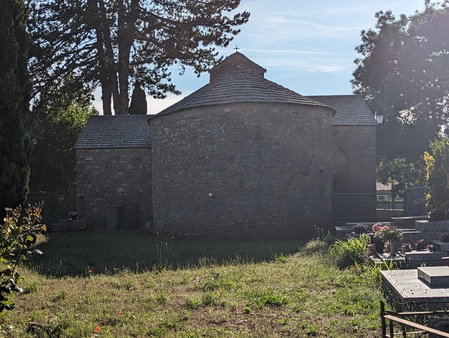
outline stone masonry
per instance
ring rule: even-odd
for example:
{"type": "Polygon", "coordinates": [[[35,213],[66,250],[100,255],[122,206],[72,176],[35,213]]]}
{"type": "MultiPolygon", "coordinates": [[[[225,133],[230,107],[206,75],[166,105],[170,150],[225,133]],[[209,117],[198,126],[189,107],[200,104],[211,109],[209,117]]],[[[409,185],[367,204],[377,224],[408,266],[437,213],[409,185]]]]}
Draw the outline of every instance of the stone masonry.
{"type": "Polygon", "coordinates": [[[143,225],[145,220],[151,213],[152,196],[151,163],[151,152],[147,149],[105,149],[77,150],[78,194],[78,209],[86,219],[88,224],[95,228],[106,228],[106,207],[115,206],[119,208],[119,227],[125,228],[124,220],[126,209],[134,206],[135,215],[130,215],[136,223],[129,226],[133,229],[143,225]]]}
{"type": "Polygon", "coordinates": [[[365,221],[375,215],[375,149],[376,123],[370,110],[361,97],[353,95],[305,97],[264,78],[266,70],[253,62],[237,51],[210,71],[211,82],[156,115],[100,116],[90,118],[76,144],[78,173],[78,210],[86,220],[88,228],[109,229],[108,218],[114,207],[122,211],[119,220],[119,229],[138,229],[153,224],[153,230],[177,236],[251,239],[298,238],[306,239],[315,236],[315,227],[330,229],[338,216],[348,219],[363,217],[365,221]],[[335,200],[336,193],[342,193],[344,198],[335,200]]]}
{"type": "Polygon", "coordinates": [[[285,104],[249,104],[233,104],[189,110],[157,118],[152,120],[154,226],[159,231],[190,236],[204,236],[260,238],[288,237],[288,235],[313,235],[313,225],[324,227],[330,223],[331,211],[331,123],[332,111],[326,107],[314,107],[285,104]]]}

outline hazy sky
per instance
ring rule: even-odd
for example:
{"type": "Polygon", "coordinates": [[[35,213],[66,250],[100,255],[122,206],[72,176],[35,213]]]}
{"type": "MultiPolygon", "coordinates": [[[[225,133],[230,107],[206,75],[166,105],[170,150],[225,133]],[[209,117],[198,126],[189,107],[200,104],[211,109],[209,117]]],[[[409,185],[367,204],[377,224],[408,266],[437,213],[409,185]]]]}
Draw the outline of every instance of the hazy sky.
{"type": "MultiPolygon", "coordinates": [[[[319,1],[289,0],[242,0],[240,9],[249,11],[251,15],[249,22],[241,27],[241,32],[227,48],[219,50],[221,55],[227,56],[236,51],[232,48],[238,47],[240,52],[267,70],[265,77],[302,95],[327,95],[352,94],[350,82],[355,66],[353,62],[358,56],[354,49],[361,43],[360,32],[364,29],[374,28],[376,21],[374,14],[380,10],[392,10],[395,15],[404,14],[408,15],[423,8],[424,0],[323,0],[319,1]]],[[[174,83],[183,94],[179,96],[170,96],[164,100],[155,100],[148,98],[148,107],[150,115],[156,113],[206,84],[210,78],[208,72],[198,78],[191,72],[187,72],[183,77],[173,76],[174,83]]]]}

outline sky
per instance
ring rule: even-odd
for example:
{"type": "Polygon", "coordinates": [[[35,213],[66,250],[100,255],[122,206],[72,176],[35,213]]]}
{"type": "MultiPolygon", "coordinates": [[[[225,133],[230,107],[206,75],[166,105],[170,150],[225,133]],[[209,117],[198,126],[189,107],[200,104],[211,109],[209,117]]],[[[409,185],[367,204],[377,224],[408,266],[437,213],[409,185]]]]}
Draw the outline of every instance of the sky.
{"type": "MultiPolygon", "coordinates": [[[[417,10],[423,10],[424,0],[323,0],[319,1],[291,0],[242,0],[239,10],[248,10],[251,15],[248,23],[240,27],[241,31],[227,48],[217,50],[225,57],[233,53],[237,47],[239,52],[267,70],[265,78],[303,95],[336,95],[353,94],[350,82],[355,67],[354,60],[359,56],[354,48],[361,43],[360,32],[374,27],[376,23],[375,12],[391,10],[396,17],[402,14],[410,15],[417,10]]],[[[149,114],[154,114],[169,106],[203,86],[209,81],[209,73],[204,73],[199,78],[188,69],[183,77],[178,76],[175,68],[172,77],[173,82],[182,93],[181,95],[169,95],[165,100],[147,98],[149,114]]],[[[101,111],[100,95],[96,95],[97,99],[94,103],[101,111]]]]}

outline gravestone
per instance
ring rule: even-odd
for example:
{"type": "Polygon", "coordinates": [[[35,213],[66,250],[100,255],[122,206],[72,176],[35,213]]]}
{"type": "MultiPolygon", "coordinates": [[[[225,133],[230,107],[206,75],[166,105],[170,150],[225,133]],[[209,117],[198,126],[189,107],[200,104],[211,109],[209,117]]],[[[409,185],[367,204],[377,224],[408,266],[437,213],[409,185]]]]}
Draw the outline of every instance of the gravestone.
{"type": "Polygon", "coordinates": [[[404,208],[405,216],[421,216],[426,214],[428,210],[426,209],[425,202],[425,197],[428,191],[428,187],[409,187],[405,189],[404,196],[404,208]]]}

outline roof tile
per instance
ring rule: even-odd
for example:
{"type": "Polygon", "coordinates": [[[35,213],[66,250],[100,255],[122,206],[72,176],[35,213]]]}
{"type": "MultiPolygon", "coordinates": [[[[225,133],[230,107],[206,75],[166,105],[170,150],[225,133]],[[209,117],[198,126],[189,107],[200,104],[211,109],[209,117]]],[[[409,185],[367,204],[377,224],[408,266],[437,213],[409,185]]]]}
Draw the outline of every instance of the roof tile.
{"type": "Polygon", "coordinates": [[[288,103],[326,107],[326,105],[312,99],[299,94],[242,68],[235,68],[219,77],[178,102],[160,112],[157,116],[168,114],[181,110],[206,106],[222,104],[250,102],[254,103],[258,102],[275,103],[288,103]]]}
{"type": "Polygon", "coordinates": [[[362,97],[358,95],[334,95],[330,96],[309,96],[309,98],[332,107],[337,111],[333,119],[332,123],[334,126],[341,125],[369,125],[376,126],[377,123],[370,109],[362,97]]]}
{"type": "Polygon", "coordinates": [[[74,147],[76,149],[120,148],[139,148],[151,146],[151,135],[148,123],[148,115],[121,115],[117,116],[94,116],[90,118],[81,133],[74,147]]]}

